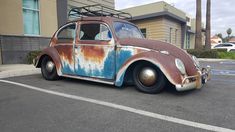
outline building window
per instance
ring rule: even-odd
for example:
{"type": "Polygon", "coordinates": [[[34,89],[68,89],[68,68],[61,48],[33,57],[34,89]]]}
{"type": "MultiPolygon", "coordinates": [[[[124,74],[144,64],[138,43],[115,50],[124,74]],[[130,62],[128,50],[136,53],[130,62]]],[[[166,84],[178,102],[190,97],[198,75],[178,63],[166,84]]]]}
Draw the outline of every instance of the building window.
{"type": "Polygon", "coordinates": [[[177,40],[178,32],[177,34],[178,30],[177,28],[175,31],[175,44],[177,44],[177,40]]]}
{"type": "Polygon", "coordinates": [[[189,22],[190,22],[190,18],[188,17],[186,17],[186,21],[189,22]]]}
{"type": "Polygon", "coordinates": [[[186,38],[186,49],[190,49],[190,35],[191,34],[187,33],[186,38]]]}
{"type": "Polygon", "coordinates": [[[38,0],[23,0],[23,13],[24,29],[24,34],[27,35],[39,35],[40,33],[39,15],[39,7],[38,0]]]}
{"type": "Polygon", "coordinates": [[[169,43],[172,43],[172,28],[170,28],[169,37],[169,43]]]}
{"type": "Polygon", "coordinates": [[[141,28],[140,30],[145,38],[147,37],[146,28],[141,28]]]}

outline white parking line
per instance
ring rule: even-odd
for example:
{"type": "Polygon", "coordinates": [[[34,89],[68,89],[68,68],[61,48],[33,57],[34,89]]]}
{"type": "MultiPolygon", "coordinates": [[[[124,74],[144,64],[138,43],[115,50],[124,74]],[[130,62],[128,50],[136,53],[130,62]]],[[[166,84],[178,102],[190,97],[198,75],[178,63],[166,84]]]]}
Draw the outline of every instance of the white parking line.
{"type": "Polygon", "coordinates": [[[73,95],[68,94],[55,91],[48,90],[32,86],[24,84],[6,80],[0,80],[0,82],[2,82],[16,85],[30,89],[42,92],[49,94],[55,95],[71,99],[88,102],[91,103],[109,107],[116,109],[117,109],[130,112],[149,117],[162,120],[179,124],[187,126],[189,126],[206,130],[218,132],[235,132],[235,130],[230,129],[206,124],[190,121],[182,119],[164,115],[159,114],[151,112],[138,109],[129,107],[127,106],[116,104],[108,102],[97,100],[89,98],[73,95]]]}

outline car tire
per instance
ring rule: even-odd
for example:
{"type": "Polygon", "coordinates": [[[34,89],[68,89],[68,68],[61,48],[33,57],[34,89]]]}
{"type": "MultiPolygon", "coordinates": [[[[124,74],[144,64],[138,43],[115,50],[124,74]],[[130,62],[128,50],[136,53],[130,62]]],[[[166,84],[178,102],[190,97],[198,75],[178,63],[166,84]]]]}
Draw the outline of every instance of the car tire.
{"type": "Polygon", "coordinates": [[[59,76],[58,76],[55,64],[51,58],[47,56],[46,56],[42,59],[41,68],[41,72],[43,77],[47,80],[58,80],[59,78],[59,76]]]}
{"type": "Polygon", "coordinates": [[[161,71],[160,69],[155,66],[151,64],[145,63],[147,64],[140,64],[135,67],[133,71],[133,80],[137,90],[145,93],[152,94],[156,94],[161,92],[164,88],[166,84],[166,79],[164,75],[161,71]]]}

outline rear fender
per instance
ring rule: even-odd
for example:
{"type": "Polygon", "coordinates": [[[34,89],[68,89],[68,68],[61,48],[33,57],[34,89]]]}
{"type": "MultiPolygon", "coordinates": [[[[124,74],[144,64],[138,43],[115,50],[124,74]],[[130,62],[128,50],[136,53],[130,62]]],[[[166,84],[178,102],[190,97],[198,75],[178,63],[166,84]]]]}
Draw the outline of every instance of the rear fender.
{"type": "Polygon", "coordinates": [[[41,67],[41,64],[43,57],[48,56],[52,59],[56,66],[57,72],[57,73],[60,77],[62,74],[61,69],[62,65],[61,67],[61,61],[59,55],[57,51],[54,47],[51,47],[44,49],[41,53],[37,58],[37,61],[35,66],[38,68],[41,67]]]}

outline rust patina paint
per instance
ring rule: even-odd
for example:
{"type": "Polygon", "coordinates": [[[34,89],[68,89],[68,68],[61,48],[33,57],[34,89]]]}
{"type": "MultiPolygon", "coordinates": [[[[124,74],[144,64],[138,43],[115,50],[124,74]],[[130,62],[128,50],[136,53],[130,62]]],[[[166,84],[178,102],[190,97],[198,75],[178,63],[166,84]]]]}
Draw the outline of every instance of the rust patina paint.
{"type": "MultiPolygon", "coordinates": [[[[197,74],[197,70],[195,66],[194,67],[194,63],[190,56],[181,49],[180,49],[175,46],[171,44],[160,41],[155,40],[139,39],[122,39],[124,40],[119,40],[120,44],[124,46],[135,46],[142,47],[155,50],[158,51],[168,51],[170,54],[171,55],[182,60],[184,62],[187,74],[190,76],[196,75],[197,74]]],[[[161,63],[168,62],[169,64],[169,59],[168,61],[166,57],[161,63]]]]}
{"type": "Polygon", "coordinates": [[[135,55],[126,61],[120,69],[121,69],[121,71],[127,67],[131,64],[134,62],[132,61],[144,60],[149,61],[158,66],[169,80],[171,83],[176,84],[181,84],[182,80],[181,75],[179,71],[176,67],[174,63],[173,63],[169,63],[173,61],[174,62],[174,57],[167,55],[162,54],[158,52],[150,51],[149,52],[145,52],[138,54],[135,55]]]}
{"type": "Polygon", "coordinates": [[[74,63],[73,58],[73,50],[72,45],[58,45],[54,47],[57,49],[57,50],[61,58],[63,58],[69,62],[71,64],[73,64],[74,63]]]}
{"type": "MultiPolygon", "coordinates": [[[[48,55],[53,61],[55,63],[58,74],[62,75],[60,74],[61,72],[60,73],[61,63],[61,58],[60,60],[59,55],[57,51],[54,47],[50,47],[45,49],[44,49],[41,54],[40,54],[38,58],[41,58],[41,56],[46,55],[48,55]]],[[[40,67],[39,63],[37,66],[38,67],[40,67]]]]}
{"type": "Polygon", "coordinates": [[[82,52],[85,59],[86,60],[94,61],[100,63],[102,63],[104,60],[105,55],[103,47],[93,46],[81,46],[81,52],[82,52]]]}

